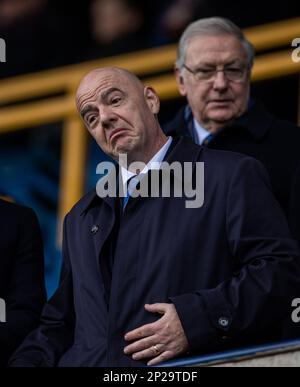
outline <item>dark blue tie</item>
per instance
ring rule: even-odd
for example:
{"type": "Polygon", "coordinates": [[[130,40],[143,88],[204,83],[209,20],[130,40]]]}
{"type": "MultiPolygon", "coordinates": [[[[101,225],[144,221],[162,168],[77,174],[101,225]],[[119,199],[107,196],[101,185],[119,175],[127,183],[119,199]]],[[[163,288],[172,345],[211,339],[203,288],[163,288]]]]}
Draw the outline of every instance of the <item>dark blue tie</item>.
{"type": "Polygon", "coordinates": [[[127,182],[127,192],[126,197],[123,198],[123,211],[124,211],[131,195],[133,193],[137,186],[140,181],[138,175],[133,175],[127,182]]]}
{"type": "Polygon", "coordinates": [[[204,140],[202,144],[203,146],[207,146],[211,141],[214,137],[214,134],[209,134],[204,140]]]}

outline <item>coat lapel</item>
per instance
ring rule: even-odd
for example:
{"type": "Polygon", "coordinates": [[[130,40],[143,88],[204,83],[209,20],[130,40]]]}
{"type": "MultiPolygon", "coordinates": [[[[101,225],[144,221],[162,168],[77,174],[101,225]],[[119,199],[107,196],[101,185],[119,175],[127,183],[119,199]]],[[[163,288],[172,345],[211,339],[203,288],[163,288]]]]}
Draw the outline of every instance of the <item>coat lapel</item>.
{"type": "Polygon", "coordinates": [[[87,225],[86,229],[93,241],[96,263],[98,271],[101,276],[100,263],[100,257],[101,251],[105,242],[109,236],[113,228],[115,220],[115,210],[114,212],[116,198],[101,198],[97,196],[96,191],[84,212],[87,220],[87,225]]]}

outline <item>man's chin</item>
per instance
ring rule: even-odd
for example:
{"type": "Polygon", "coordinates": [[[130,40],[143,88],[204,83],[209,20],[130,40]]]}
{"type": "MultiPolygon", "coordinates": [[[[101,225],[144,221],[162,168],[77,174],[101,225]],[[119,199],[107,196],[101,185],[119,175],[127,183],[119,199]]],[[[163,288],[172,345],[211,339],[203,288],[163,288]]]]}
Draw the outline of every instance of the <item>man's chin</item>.
{"type": "Polygon", "coordinates": [[[129,145],[121,145],[123,146],[118,146],[114,148],[114,154],[118,155],[122,154],[126,154],[126,155],[130,153],[132,149],[133,148],[129,145]]]}
{"type": "Polygon", "coordinates": [[[223,111],[219,111],[217,112],[212,112],[209,116],[209,120],[215,122],[222,123],[226,124],[226,123],[231,121],[237,118],[235,114],[233,112],[223,111]]]}

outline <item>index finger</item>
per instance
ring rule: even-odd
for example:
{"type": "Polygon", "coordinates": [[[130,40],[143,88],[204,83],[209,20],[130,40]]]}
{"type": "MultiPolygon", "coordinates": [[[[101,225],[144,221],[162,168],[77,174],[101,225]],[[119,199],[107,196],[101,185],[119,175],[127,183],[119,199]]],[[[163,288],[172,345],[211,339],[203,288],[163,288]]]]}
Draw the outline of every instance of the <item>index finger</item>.
{"type": "Polygon", "coordinates": [[[146,337],[151,336],[156,332],[155,329],[155,325],[153,324],[148,324],[134,330],[127,333],[124,338],[127,341],[131,341],[141,339],[146,337]]]}

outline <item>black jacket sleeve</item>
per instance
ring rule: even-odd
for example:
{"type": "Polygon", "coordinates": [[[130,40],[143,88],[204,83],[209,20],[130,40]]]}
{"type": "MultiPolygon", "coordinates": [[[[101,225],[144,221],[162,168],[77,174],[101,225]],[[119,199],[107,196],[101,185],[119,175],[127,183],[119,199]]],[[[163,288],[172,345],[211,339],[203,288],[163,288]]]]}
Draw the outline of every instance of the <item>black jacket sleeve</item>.
{"type": "Polygon", "coordinates": [[[44,281],[44,271],[43,248],[41,233],[37,218],[31,209],[8,204],[8,211],[1,220],[3,229],[1,246],[2,246],[1,256],[3,281],[4,283],[1,291],[4,295],[3,298],[6,304],[6,323],[0,323],[0,364],[5,367],[9,357],[12,353],[21,343],[27,334],[37,326],[40,316],[42,308],[46,300],[46,295],[44,281]]]}
{"type": "Polygon", "coordinates": [[[58,290],[46,304],[43,310],[41,319],[38,328],[29,334],[20,347],[13,355],[10,360],[9,366],[16,367],[52,367],[57,366],[59,360],[64,353],[73,343],[75,320],[73,297],[72,272],[68,254],[66,234],[64,231],[63,252],[63,260],[58,290]]]}

